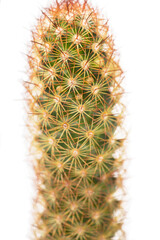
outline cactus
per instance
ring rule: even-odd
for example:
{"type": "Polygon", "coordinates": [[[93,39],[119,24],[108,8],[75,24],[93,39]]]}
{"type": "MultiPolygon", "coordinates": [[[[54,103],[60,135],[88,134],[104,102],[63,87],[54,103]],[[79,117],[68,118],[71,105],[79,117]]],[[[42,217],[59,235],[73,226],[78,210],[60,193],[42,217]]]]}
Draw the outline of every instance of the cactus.
{"type": "Polygon", "coordinates": [[[31,46],[28,54],[29,70],[29,81],[24,82],[28,99],[29,118],[32,141],[31,145],[33,156],[33,165],[35,173],[37,194],[34,203],[35,211],[34,215],[33,240],[94,240],[125,239],[125,234],[123,228],[124,210],[122,206],[123,200],[116,195],[119,190],[123,190],[123,177],[122,173],[124,160],[120,150],[123,149],[125,138],[118,137],[116,133],[122,129],[124,107],[121,101],[123,90],[121,83],[123,76],[112,37],[109,33],[108,23],[85,0],[83,4],[76,0],[65,0],[54,4],[43,11],[32,34],[31,46]]]}

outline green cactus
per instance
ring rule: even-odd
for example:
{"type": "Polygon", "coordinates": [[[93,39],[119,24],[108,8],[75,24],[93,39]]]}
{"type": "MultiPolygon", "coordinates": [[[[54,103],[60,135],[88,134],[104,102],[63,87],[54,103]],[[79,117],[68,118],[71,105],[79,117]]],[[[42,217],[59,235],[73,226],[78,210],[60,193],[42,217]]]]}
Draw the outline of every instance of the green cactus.
{"type": "Polygon", "coordinates": [[[74,240],[96,240],[125,239],[123,228],[123,214],[122,200],[116,197],[116,192],[123,188],[123,177],[121,173],[123,166],[123,156],[116,153],[123,147],[124,138],[117,138],[116,134],[123,122],[123,105],[120,101],[123,91],[120,85],[123,73],[116,58],[116,53],[112,37],[109,33],[108,23],[103,20],[97,10],[92,9],[86,1],[81,5],[79,1],[67,0],[56,4],[44,10],[32,35],[32,44],[28,55],[29,65],[29,75],[30,81],[24,83],[28,97],[28,104],[30,112],[30,127],[33,138],[32,145],[35,154],[33,164],[37,179],[36,183],[38,193],[35,202],[35,215],[33,232],[35,240],[74,240]]]}

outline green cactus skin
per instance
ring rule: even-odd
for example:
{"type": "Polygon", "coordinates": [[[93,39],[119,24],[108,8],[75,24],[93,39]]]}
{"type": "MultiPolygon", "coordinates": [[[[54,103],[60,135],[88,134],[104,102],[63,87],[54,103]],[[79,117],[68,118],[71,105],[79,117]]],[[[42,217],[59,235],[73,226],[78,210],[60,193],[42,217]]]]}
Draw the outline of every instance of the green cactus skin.
{"type": "Polygon", "coordinates": [[[116,138],[116,132],[121,128],[123,117],[123,107],[118,111],[116,107],[124,106],[120,102],[123,90],[120,85],[123,73],[116,58],[116,54],[112,37],[109,33],[108,25],[86,1],[82,4],[77,1],[67,0],[56,4],[44,10],[32,35],[32,45],[28,56],[30,81],[24,83],[29,97],[28,105],[30,110],[30,127],[33,140],[31,145],[35,148],[35,156],[33,164],[37,179],[37,197],[35,201],[35,211],[33,235],[33,240],[96,240],[125,239],[125,234],[123,230],[123,213],[122,200],[117,198],[115,193],[119,190],[123,189],[121,169],[123,168],[123,156],[116,153],[124,146],[124,138],[116,138]],[[119,210],[120,216],[116,214],[119,210]]]}

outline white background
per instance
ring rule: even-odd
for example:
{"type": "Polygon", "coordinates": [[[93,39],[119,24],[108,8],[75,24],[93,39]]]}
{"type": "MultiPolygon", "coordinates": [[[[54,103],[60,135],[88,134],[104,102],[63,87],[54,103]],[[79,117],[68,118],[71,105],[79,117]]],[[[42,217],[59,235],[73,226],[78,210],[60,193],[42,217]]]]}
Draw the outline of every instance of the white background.
{"type": "MultiPolygon", "coordinates": [[[[128,213],[125,227],[127,235],[127,240],[156,240],[160,239],[160,186],[160,142],[159,140],[160,132],[160,63],[159,59],[160,53],[160,9],[158,0],[92,0],[93,6],[97,6],[107,19],[109,17],[109,24],[114,37],[116,46],[119,51],[121,59],[121,66],[125,73],[125,78],[124,85],[126,93],[127,117],[127,127],[129,131],[127,153],[129,161],[126,185],[128,202],[126,208],[128,213]]],[[[13,239],[20,240],[29,240],[31,219],[32,219],[33,173],[31,168],[27,160],[27,143],[25,139],[25,123],[26,113],[24,107],[24,91],[21,80],[26,79],[25,73],[27,65],[25,55],[29,41],[31,36],[30,31],[36,22],[36,17],[40,16],[40,10],[53,0],[1,0],[0,5],[0,230],[0,239],[7,240],[13,239]]]]}

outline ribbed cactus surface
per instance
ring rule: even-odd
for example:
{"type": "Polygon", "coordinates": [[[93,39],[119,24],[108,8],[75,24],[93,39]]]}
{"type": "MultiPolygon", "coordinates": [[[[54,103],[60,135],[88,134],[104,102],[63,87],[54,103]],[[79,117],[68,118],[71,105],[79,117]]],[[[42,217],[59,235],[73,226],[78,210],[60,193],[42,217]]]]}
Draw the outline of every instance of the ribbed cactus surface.
{"type": "Polygon", "coordinates": [[[115,193],[122,188],[122,177],[120,172],[124,158],[117,151],[122,148],[124,139],[116,137],[117,132],[121,125],[123,114],[120,101],[123,91],[120,85],[122,78],[122,71],[116,58],[116,54],[112,37],[109,33],[108,23],[104,21],[97,11],[90,7],[86,1],[82,4],[77,1],[67,1],[57,2],[52,6],[44,10],[33,32],[31,48],[28,56],[30,69],[29,74],[30,81],[25,83],[29,99],[29,105],[30,127],[33,138],[32,145],[35,149],[33,164],[37,178],[37,197],[35,201],[34,240],[97,240],[124,239],[122,227],[123,221],[116,212],[122,210],[121,205],[122,201],[116,197],[115,193]]]}

